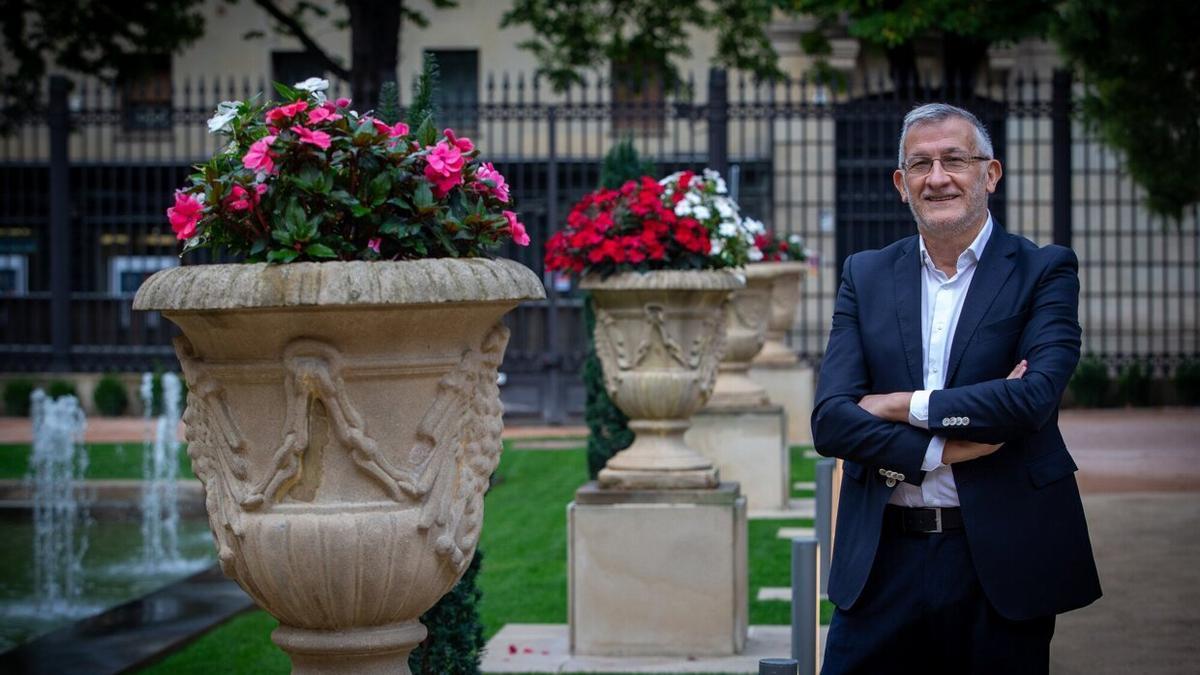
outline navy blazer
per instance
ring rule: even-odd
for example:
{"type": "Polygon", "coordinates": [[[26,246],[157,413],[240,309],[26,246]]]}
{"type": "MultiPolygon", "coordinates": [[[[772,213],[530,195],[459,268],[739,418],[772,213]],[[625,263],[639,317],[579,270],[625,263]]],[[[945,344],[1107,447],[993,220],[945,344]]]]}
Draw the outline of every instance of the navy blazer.
{"type": "Polygon", "coordinates": [[[1059,246],[1040,247],[995,225],[968,290],[951,347],[944,389],[932,392],[929,402],[929,431],[882,420],[857,407],[863,395],[924,389],[920,252],[915,234],[880,250],[858,252],[845,260],[828,346],[821,368],[812,420],[814,445],[821,455],[845,459],[828,593],[831,601],[844,610],[853,607],[872,571],[885,506],[892,492],[880,470],[901,474],[906,482],[919,485],[924,475],[920,468],[931,436],[1005,444],[989,456],[952,465],[970,550],[984,593],[1003,617],[1020,620],[1064,612],[1093,602],[1101,592],[1071,458],[1057,426],[1058,403],[1079,358],[1081,330],[1078,321],[1078,262],[1073,250],[1059,246]],[[1021,358],[1029,362],[1022,379],[1004,379],[1021,358]]]}

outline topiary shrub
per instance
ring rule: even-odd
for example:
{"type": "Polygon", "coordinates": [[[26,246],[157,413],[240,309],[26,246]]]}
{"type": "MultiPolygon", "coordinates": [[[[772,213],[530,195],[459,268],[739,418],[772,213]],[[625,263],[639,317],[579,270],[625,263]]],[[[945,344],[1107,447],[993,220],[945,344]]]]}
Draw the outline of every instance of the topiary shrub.
{"type": "Polygon", "coordinates": [[[12,416],[27,417],[30,413],[31,404],[30,399],[35,386],[33,381],[25,378],[11,379],[5,385],[3,394],[4,398],[5,413],[12,416]]]}
{"type": "Polygon", "coordinates": [[[74,383],[66,380],[54,380],[49,382],[46,391],[48,396],[52,399],[57,399],[66,396],[73,396],[78,397],[74,383]]]}
{"type": "Polygon", "coordinates": [[[1117,378],[1117,393],[1119,402],[1124,405],[1133,406],[1147,406],[1150,402],[1151,381],[1149,368],[1142,362],[1135,361],[1128,364],[1121,369],[1117,378]]]}
{"type": "Polygon", "coordinates": [[[413,675],[438,675],[447,674],[462,675],[479,673],[479,666],[485,642],[483,636],[483,626],[478,613],[478,606],[483,594],[478,588],[476,582],[481,565],[483,554],[477,549],[469,567],[454,588],[431,609],[421,616],[420,620],[428,629],[428,637],[410,654],[409,665],[413,675]]]}
{"type": "Polygon", "coordinates": [[[93,402],[96,409],[101,415],[108,417],[120,416],[126,412],[129,402],[127,390],[118,375],[112,374],[106,374],[99,380],[93,393],[93,402]]]}
{"type": "Polygon", "coordinates": [[[1174,378],[1175,389],[1181,403],[1188,405],[1200,405],[1200,359],[1186,359],[1176,367],[1174,378]]]}
{"type": "Polygon", "coordinates": [[[1099,407],[1105,405],[1108,400],[1109,374],[1107,365],[1100,359],[1092,354],[1081,359],[1068,385],[1076,404],[1082,407],[1099,407]]]}

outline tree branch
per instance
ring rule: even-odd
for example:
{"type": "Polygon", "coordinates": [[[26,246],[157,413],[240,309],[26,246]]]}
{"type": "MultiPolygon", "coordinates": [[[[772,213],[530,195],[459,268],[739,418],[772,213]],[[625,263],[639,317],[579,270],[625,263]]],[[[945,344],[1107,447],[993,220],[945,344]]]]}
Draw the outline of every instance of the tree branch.
{"type": "Polygon", "coordinates": [[[281,10],[272,0],[252,0],[257,5],[290,31],[308,51],[319,59],[325,67],[340,79],[345,80],[351,79],[350,71],[337,62],[323,50],[308,34],[301,23],[281,10]]]}

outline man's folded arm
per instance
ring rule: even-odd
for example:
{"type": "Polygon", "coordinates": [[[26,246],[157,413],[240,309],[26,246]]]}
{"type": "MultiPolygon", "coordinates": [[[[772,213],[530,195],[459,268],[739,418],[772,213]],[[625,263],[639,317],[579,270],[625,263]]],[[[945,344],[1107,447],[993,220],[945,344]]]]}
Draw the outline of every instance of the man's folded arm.
{"type": "Polygon", "coordinates": [[[1043,427],[1055,412],[1080,356],[1081,330],[1078,321],[1078,261],[1071,249],[1059,248],[1059,255],[1048,267],[1039,284],[1034,300],[1028,311],[1029,317],[1018,346],[1019,355],[1029,363],[1025,374],[1018,379],[998,379],[933,391],[929,396],[928,427],[931,432],[948,438],[987,443],[1001,443],[1029,435],[1043,427]]]}
{"type": "Polygon", "coordinates": [[[923,475],[920,470],[933,434],[903,423],[885,421],[858,406],[858,401],[870,391],[870,381],[859,327],[857,301],[851,272],[854,255],[846,259],[836,302],[829,344],[822,363],[816,400],[811,420],[815,448],[821,455],[841,458],[871,467],[880,467],[903,474],[906,482],[920,485],[923,475]]]}

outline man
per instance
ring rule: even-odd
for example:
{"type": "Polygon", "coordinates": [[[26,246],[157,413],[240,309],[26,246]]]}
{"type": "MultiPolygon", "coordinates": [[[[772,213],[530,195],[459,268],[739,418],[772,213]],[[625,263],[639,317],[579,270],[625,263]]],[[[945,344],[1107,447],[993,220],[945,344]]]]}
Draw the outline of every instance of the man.
{"type": "Polygon", "coordinates": [[[919,233],[880,250],[857,253],[846,259],[812,418],[814,443],[820,454],[845,459],[828,596],[837,607],[828,635],[823,674],[1047,673],[1054,615],[1092,603],[1101,593],[1071,459],[1057,427],[1058,403],[1079,358],[1077,258],[1067,247],[1037,245],[1004,231],[986,206],[1003,173],[985,128],[972,113],[941,103],[914,108],[904,119],[894,184],[916,220],[919,233]]]}

